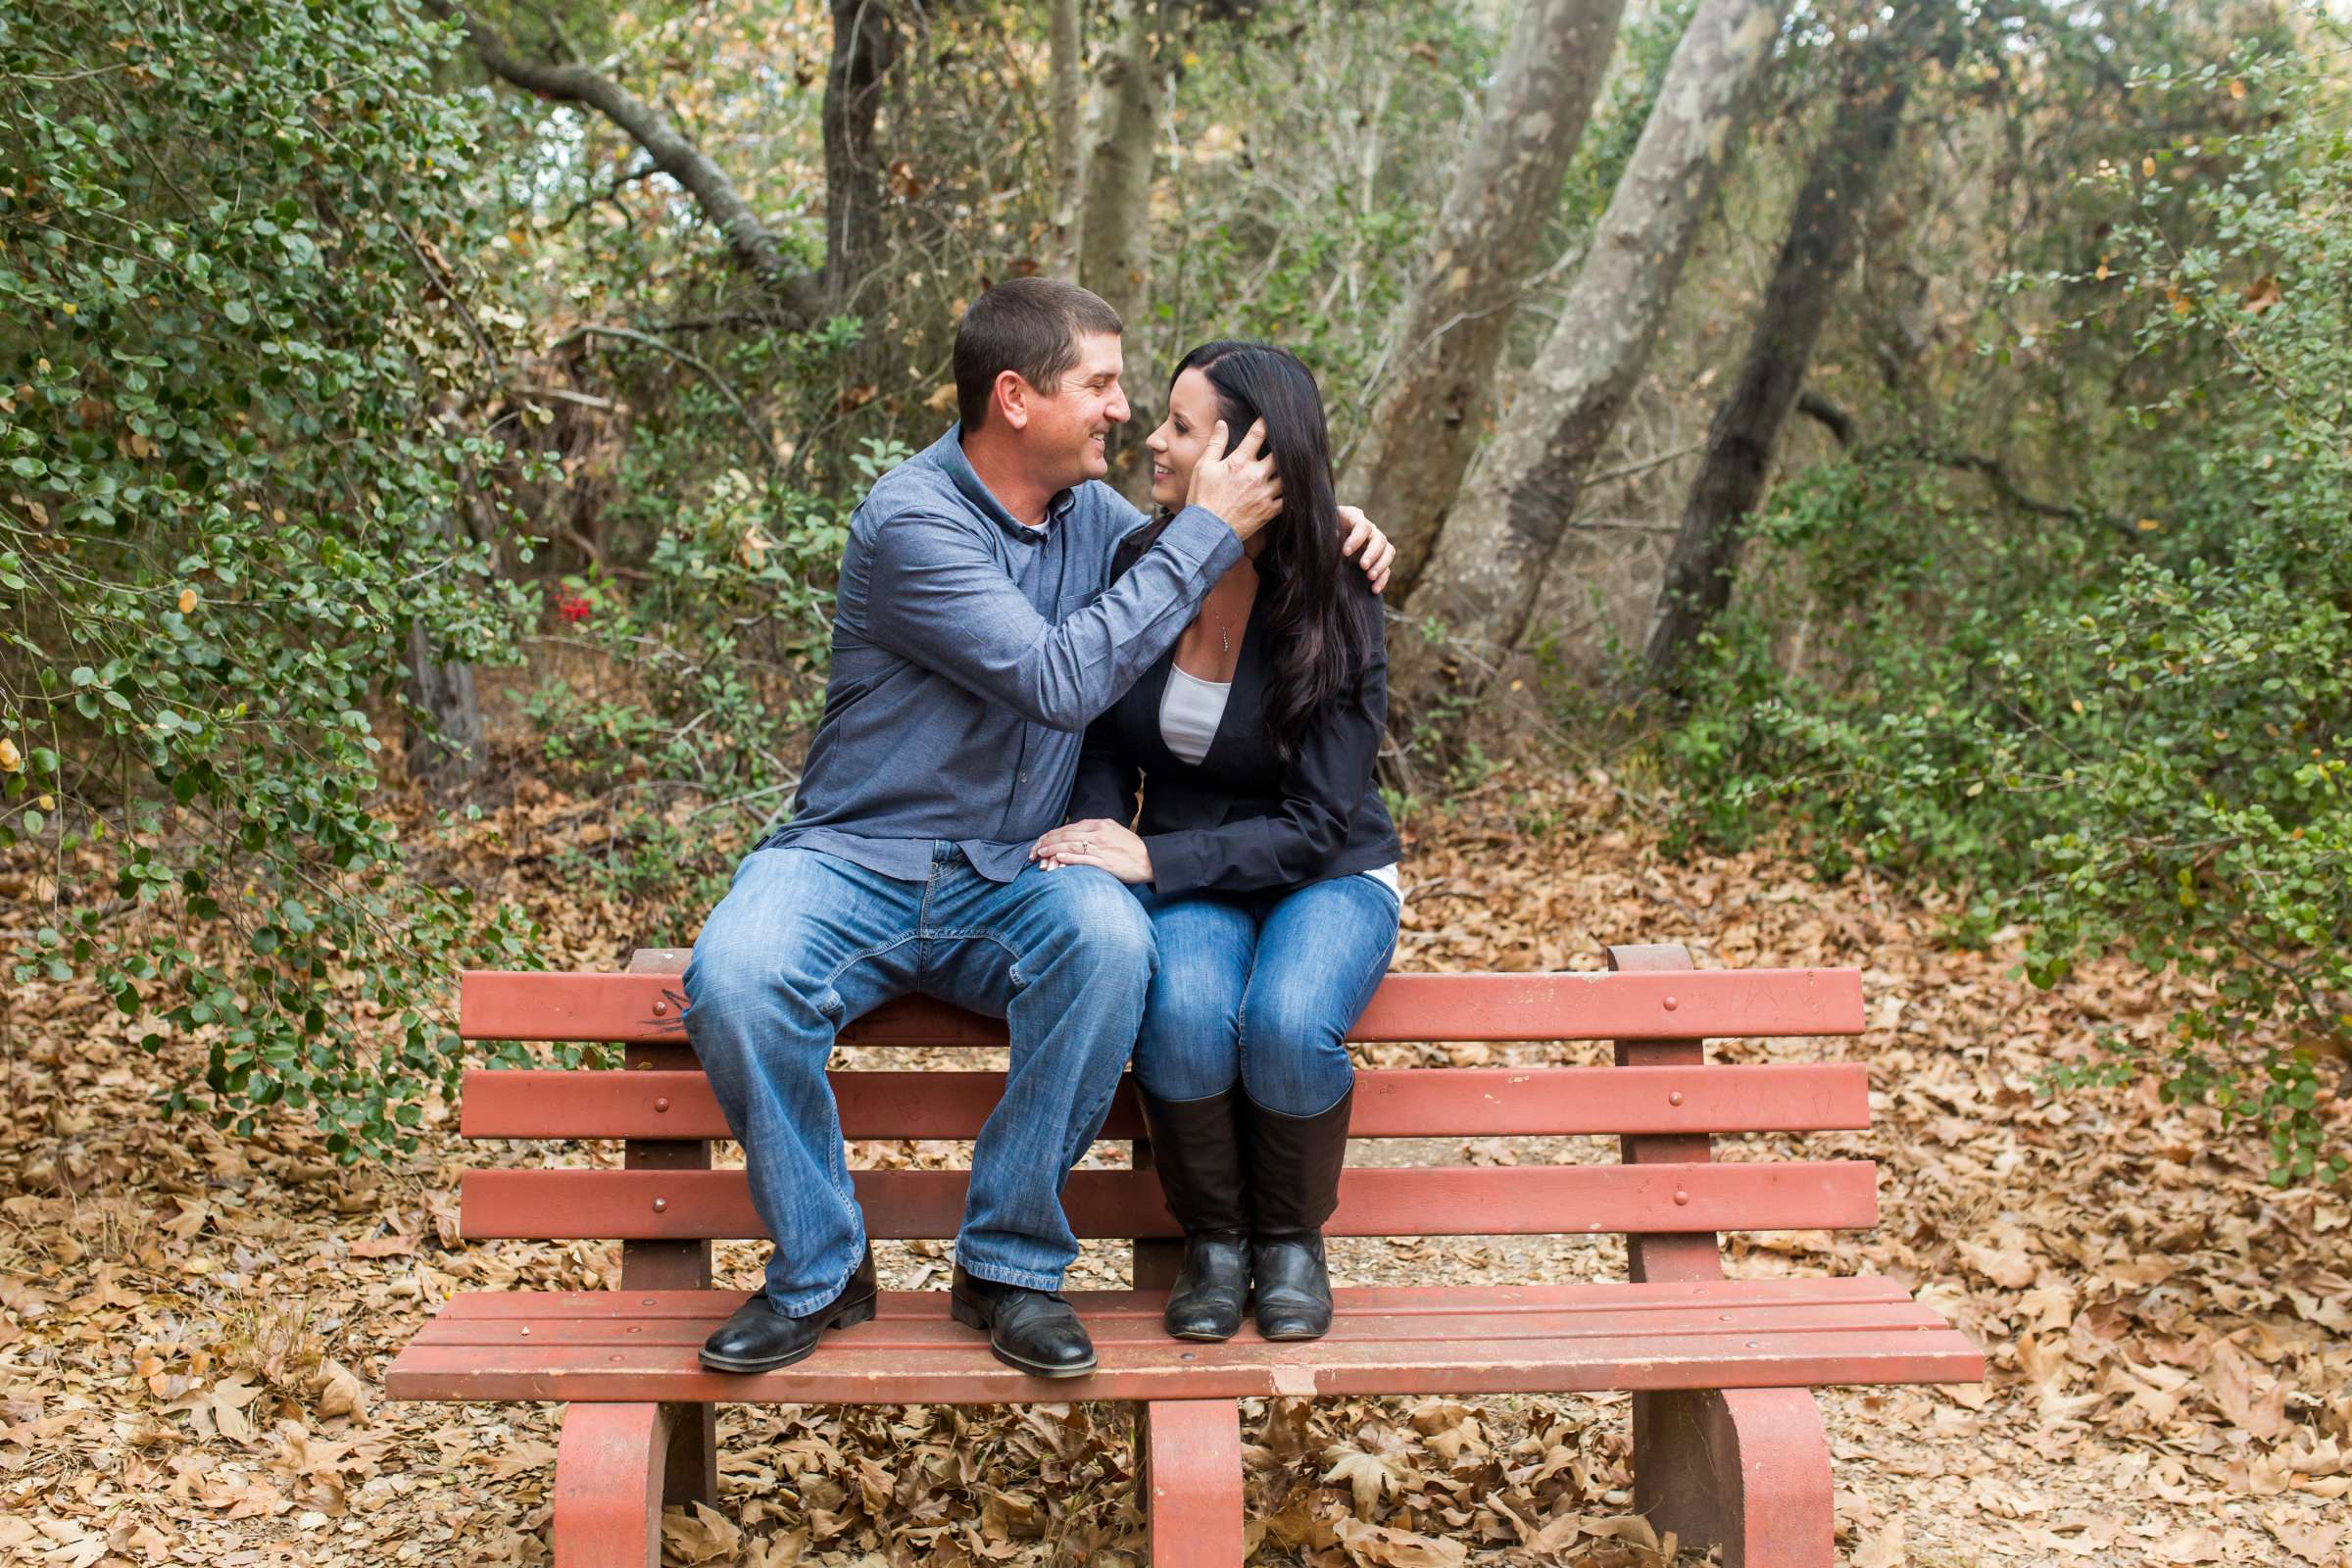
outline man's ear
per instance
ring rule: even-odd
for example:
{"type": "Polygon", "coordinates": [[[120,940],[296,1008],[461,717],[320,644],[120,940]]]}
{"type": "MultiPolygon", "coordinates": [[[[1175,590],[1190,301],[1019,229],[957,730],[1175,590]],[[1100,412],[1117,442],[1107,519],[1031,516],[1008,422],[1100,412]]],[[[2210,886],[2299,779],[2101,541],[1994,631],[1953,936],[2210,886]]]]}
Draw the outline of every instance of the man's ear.
{"type": "Polygon", "coordinates": [[[1028,401],[1033,394],[1030,385],[1017,371],[1007,369],[1000,372],[992,388],[992,397],[998,411],[1012,430],[1023,431],[1029,421],[1028,401]]]}

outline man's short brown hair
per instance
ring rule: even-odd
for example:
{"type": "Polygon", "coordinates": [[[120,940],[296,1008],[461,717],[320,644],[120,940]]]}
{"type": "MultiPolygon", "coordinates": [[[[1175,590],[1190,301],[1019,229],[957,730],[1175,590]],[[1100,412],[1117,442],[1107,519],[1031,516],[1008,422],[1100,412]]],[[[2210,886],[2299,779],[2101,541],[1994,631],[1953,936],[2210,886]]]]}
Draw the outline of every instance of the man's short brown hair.
{"type": "Polygon", "coordinates": [[[998,375],[1010,368],[1049,397],[1058,391],[1060,378],[1078,362],[1078,340],[1085,335],[1121,333],[1123,323],[1115,311],[1099,296],[1075,284],[1040,276],[1011,277],[983,292],[968,308],[957,326],[953,357],[959,418],[966,433],[978,429],[986,416],[998,375]]]}

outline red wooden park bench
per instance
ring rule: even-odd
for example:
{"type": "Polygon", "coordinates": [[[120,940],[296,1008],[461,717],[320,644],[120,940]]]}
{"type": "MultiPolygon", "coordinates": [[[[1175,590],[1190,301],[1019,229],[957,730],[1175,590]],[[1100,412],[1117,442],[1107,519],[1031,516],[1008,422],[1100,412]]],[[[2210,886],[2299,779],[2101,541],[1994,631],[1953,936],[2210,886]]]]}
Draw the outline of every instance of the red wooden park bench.
{"type": "MultiPolygon", "coordinates": [[[[742,1294],[710,1290],[710,1240],[761,1235],[742,1172],[710,1168],[710,1147],[727,1128],[678,1023],[683,950],[641,950],[626,973],[467,972],[462,982],[461,1032],[466,1039],[618,1042],[627,1071],[469,1071],[461,1129],[476,1139],[625,1139],[625,1169],[478,1169],[463,1179],[462,1225],[467,1238],[621,1239],[621,1287],[597,1293],[491,1292],[456,1296],[399,1355],[385,1376],[390,1396],[419,1400],[566,1400],[555,1479],[554,1549],[559,1568],[658,1565],[662,1506],[717,1497],[712,1407],[719,1401],[898,1403],[1127,1400],[1137,1405],[1154,1564],[1233,1568],[1244,1555],[1240,1396],[1632,1392],[1638,1508],[1693,1548],[1720,1544],[1726,1564],[1828,1566],[1833,1560],[1832,1473],[1814,1386],[1981,1380],[1982,1352],[1895,1282],[1875,1277],[1725,1278],[1717,1232],[1873,1226],[1876,1167],[1868,1161],[1711,1160],[1711,1135],[1864,1128],[1869,1116],[1862,1063],[1704,1064],[1705,1038],[1858,1035],[1865,1021],[1856,970],[1698,971],[1673,946],[1612,948],[1609,973],[1391,975],[1353,1033],[1359,1041],[1614,1041],[1616,1066],[1368,1070],[1360,1074],[1351,1132],[1357,1138],[1619,1135],[1620,1163],[1348,1169],[1330,1235],[1627,1234],[1628,1283],[1342,1289],[1333,1332],[1320,1342],[1191,1344],[1165,1338],[1157,1317],[1182,1249],[1150,1169],[1080,1169],[1065,1188],[1065,1208],[1080,1237],[1133,1239],[1136,1291],[1071,1294],[1098,1346],[1099,1370],[1083,1380],[1036,1380],[995,1361],[983,1337],[951,1321],[943,1291],[884,1293],[876,1320],[830,1336],[809,1359],[769,1375],[704,1372],[695,1352],[742,1294]]],[[[852,1139],[971,1139],[997,1100],[1002,1075],[982,1071],[836,1072],[844,1133],[852,1139]]],[[[882,1239],[951,1239],[962,1208],[962,1171],[874,1170],[856,1174],[869,1234],[882,1239]]],[[[914,998],[860,1019],[842,1039],[865,1045],[1001,1044],[1003,1025],[914,998]]],[[[1133,1094],[1124,1088],[1102,1133],[1150,1157],[1133,1094]]]]}

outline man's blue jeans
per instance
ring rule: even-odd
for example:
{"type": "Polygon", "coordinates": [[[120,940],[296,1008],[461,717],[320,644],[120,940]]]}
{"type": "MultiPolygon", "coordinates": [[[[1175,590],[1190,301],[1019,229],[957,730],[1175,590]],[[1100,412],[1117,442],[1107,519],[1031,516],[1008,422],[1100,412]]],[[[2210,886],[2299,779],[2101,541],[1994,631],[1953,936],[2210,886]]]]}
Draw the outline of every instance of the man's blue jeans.
{"type": "Polygon", "coordinates": [[[1346,1038],[1387,973],[1399,928],[1399,902],[1385,885],[1365,875],[1349,875],[1310,884],[1296,891],[1250,895],[1197,894],[1162,899],[1146,887],[1135,890],[1152,924],[1159,956],[1135,1054],[1139,1084],[1161,1101],[1189,1101],[1214,1096],[1241,1084],[1251,1102],[1285,1115],[1309,1118],[1332,1107],[1353,1081],[1346,1038]]]}
{"type": "Polygon", "coordinates": [[[1127,889],[1097,867],[1026,868],[1009,884],[990,881],[952,843],[940,842],[924,881],[893,879],[814,849],[780,847],[750,852],[698,938],[683,977],[685,1029],[746,1157],[754,1202],[775,1245],[765,1289],[782,1312],[802,1317],[834,1299],[861,1259],[866,1242],[825,1067],[839,1028],[885,1001],[918,990],[1008,1022],[1010,1064],[1004,1095],[978,1134],[956,1257],[975,1277],[1041,1290],[1056,1290],[1078,1248],[1059,1201],[1062,1182],[1096,1137],[1132,1050],[1157,957],[1150,923],[1127,889]]]}

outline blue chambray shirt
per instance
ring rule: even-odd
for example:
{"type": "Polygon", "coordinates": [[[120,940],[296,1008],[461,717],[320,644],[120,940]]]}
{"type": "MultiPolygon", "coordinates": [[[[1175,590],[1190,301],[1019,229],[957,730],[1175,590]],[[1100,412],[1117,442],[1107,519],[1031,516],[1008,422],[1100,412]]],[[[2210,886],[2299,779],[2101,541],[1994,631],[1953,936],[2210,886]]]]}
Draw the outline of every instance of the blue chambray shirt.
{"type": "Polygon", "coordinates": [[[1147,519],[1104,482],[1090,482],[1054,496],[1042,528],[1022,526],[986,488],[962,452],[958,423],[928,448],[880,478],[854,514],[839,575],[826,704],[799,786],[793,818],[756,848],[798,845],[836,855],[888,877],[923,881],[938,840],[954,841],[985,876],[1009,882],[1023,867],[1035,839],[1064,819],[1084,731],[1178,638],[1208,589],[1242,557],[1241,542],[1217,514],[1196,506],[1181,511],[1135,567],[1109,585],[1115,544],[1147,519]]]}

